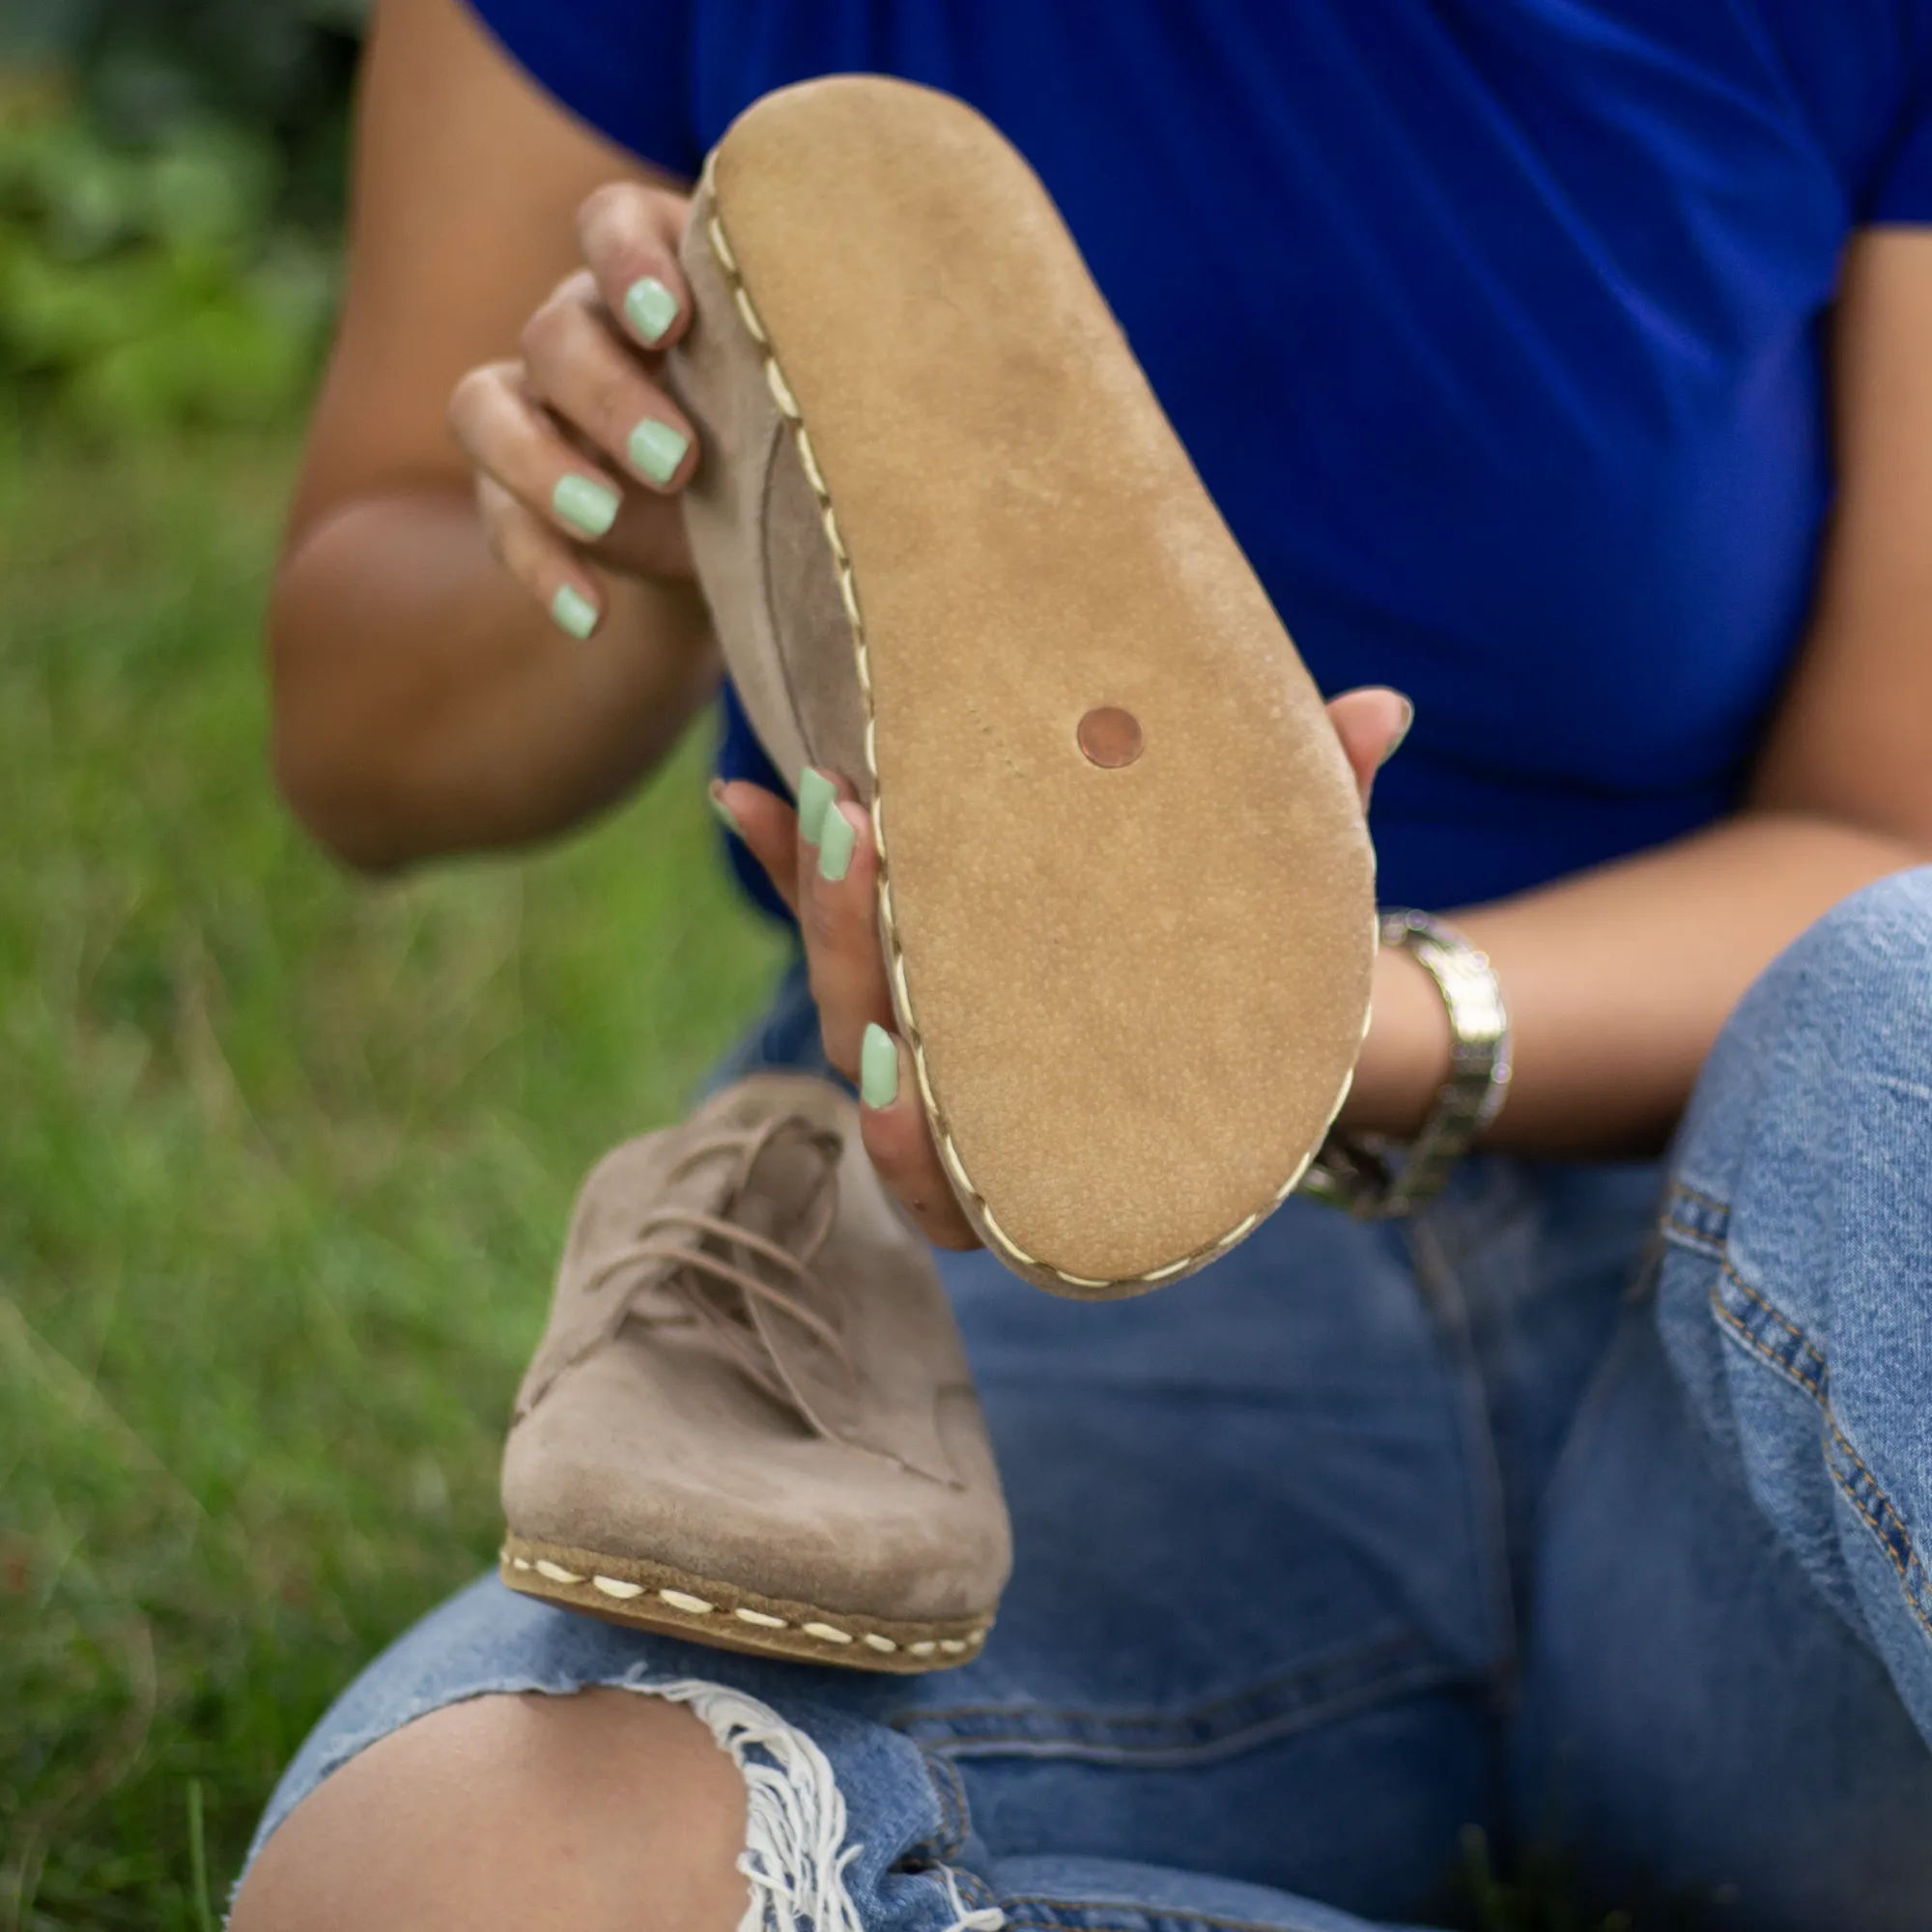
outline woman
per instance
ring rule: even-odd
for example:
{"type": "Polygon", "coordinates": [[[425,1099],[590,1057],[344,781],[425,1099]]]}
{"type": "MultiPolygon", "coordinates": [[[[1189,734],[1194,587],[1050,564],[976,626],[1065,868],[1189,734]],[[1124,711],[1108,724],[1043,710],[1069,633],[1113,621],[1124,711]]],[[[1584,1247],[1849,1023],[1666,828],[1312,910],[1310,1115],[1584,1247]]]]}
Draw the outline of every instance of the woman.
{"type": "MultiPolygon", "coordinates": [[[[1637,0],[1428,0],[1428,4],[789,8],[764,0],[383,0],[363,85],[351,287],[272,611],[279,776],[318,837],[371,868],[555,834],[635,784],[712,694],[717,670],[673,500],[701,459],[655,361],[690,319],[674,251],[690,174],[735,111],[782,81],[843,68],[903,72],[974,100],[1041,171],[1212,492],[1298,640],[1364,784],[1415,707],[1415,733],[1377,783],[1373,820],[1385,901],[1448,910],[1491,958],[1515,1021],[1516,1081],[1482,1152],[1412,1221],[1373,1228],[1297,1201],[1196,1283],[1104,1311],[1053,1304],[967,1252],[947,1261],[1013,1502],[1019,1571],[984,1657],[911,1688],[641,1638],[474,1586],[364,1673],[284,1779],[236,1911],[242,1932],[340,1924],[709,1928],[754,1921],[919,1928],[1206,1924],[1327,1929],[1459,1916],[1447,1880],[1466,1828],[1639,1915],[1689,1898],[1738,1927],[1922,1927],[1932,1896],[1932,1473],[1931,1165],[1932,759],[1932,4],[1764,0],[1675,10],[1637,0]]],[[[850,1076],[866,1025],[889,1017],[860,865],[837,883],[795,862],[788,806],[734,730],[721,798],[800,902],[807,966],[829,1060],[850,1076]]],[[[1430,981],[1388,952],[1347,1123],[1412,1134],[1444,1078],[1448,1032],[1430,981]]],[[[867,1123],[876,1164],[906,1203],[949,1201],[912,1104],[867,1123]]],[[[809,1034],[799,976],[762,1037],[768,1059],[809,1034]]],[[[925,1232],[949,1247],[967,1231],[928,1206],[925,1232]]]]}

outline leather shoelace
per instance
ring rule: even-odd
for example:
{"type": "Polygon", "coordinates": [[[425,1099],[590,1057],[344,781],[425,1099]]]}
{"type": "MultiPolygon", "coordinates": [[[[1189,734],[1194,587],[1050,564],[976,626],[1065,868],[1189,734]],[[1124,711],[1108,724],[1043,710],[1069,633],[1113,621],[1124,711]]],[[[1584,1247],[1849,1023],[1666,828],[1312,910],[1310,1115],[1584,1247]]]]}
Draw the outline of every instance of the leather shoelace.
{"type": "Polygon", "coordinates": [[[666,1205],[644,1218],[631,1240],[606,1257],[584,1281],[585,1294],[599,1294],[614,1284],[622,1289],[622,1301],[608,1312],[602,1332],[612,1336],[626,1318],[664,1320],[640,1304],[660,1290],[675,1306],[671,1319],[689,1319],[706,1332],[758,1388],[823,1435],[838,1435],[792,1374],[772,1324],[774,1318],[795,1324],[824,1349],[849,1389],[857,1384],[856,1369],[837,1322],[821,1311],[838,1305],[811,1266],[829,1236],[837,1214],[840,1137],[798,1116],[785,1116],[752,1128],[721,1131],[693,1147],[668,1178],[675,1180],[702,1160],[727,1155],[735,1162],[715,1212],[666,1205]],[[746,1228],[733,1218],[762,1157],[787,1142],[809,1150],[819,1161],[789,1246],[746,1228]]]}

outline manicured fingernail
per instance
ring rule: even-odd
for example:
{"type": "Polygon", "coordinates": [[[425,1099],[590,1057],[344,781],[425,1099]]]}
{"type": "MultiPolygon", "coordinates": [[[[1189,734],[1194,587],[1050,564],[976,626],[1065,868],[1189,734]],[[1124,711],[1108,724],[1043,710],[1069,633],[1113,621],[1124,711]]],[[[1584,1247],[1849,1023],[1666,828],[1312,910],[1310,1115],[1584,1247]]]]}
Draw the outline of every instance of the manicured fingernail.
{"type": "Polygon", "coordinates": [[[851,820],[835,806],[827,810],[822,823],[819,846],[819,868],[821,877],[830,882],[841,881],[848,871],[855,848],[856,835],[851,820]]]}
{"type": "Polygon", "coordinates": [[[707,796],[713,812],[723,826],[730,833],[739,838],[743,838],[743,828],[723,796],[719,783],[715,781],[708,789],[707,796]]]}
{"type": "Polygon", "coordinates": [[[647,418],[638,424],[630,434],[628,447],[629,460],[639,471],[660,485],[667,483],[675,472],[689,448],[689,439],[666,423],[647,418]]]}
{"type": "Polygon", "coordinates": [[[644,276],[633,283],[623,298],[624,312],[639,335],[647,344],[656,344],[668,329],[678,313],[678,299],[662,281],[652,276],[644,276]]]}
{"type": "Polygon", "coordinates": [[[867,1108],[879,1109],[891,1106],[896,1098],[898,1088],[898,1059],[896,1047],[892,1036],[876,1023],[867,1024],[862,1042],[860,1084],[862,1103],[867,1108]]]}
{"type": "Polygon", "coordinates": [[[1412,700],[1402,694],[1398,694],[1405,709],[1402,721],[1386,747],[1378,763],[1378,767],[1387,763],[1400,749],[1407,736],[1414,720],[1415,708],[1412,700]]]}
{"type": "Polygon", "coordinates": [[[797,813],[801,836],[809,845],[818,845],[827,811],[837,795],[835,784],[814,768],[808,766],[801,773],[797,788],[797,813]]]}
{"type": "Polygon", "coordinates": [[[566,584],[559,587],[552,600],[551,614],[559,628],[580,640],[587,639],[595,628],[598,620],[598,612],[595,606],[571,585],[566,584]]]}
{"type": "Polygon", "coordinates": [[[607,533],[614,522],[619,508],[619,498],[616,492],[604,484],[577,474],[567,474],[558,481],[553,491],[552,504],[559,516],[589,537],[598,538],[607,533]]]}

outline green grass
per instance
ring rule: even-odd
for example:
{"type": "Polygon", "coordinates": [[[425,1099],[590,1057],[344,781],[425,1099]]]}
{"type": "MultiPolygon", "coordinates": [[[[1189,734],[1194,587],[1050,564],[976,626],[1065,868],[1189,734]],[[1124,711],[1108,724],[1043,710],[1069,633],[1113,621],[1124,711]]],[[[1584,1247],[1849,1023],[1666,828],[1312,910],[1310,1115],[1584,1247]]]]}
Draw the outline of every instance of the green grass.
{"type": "Polygon", "coordinates": [[[256,627],[291,452],[232,440],[99,463],[51,445],[0,445],[0,1927],[207,1928],[217,1919],[256,1813],[281,1763],[357,1663],[488,1559],[496,1544],[495,1463],[508,1399],[541,1320],[554,1250],[578,1176],[608,1143],[672,1117],[690,1084],[759,1000],[776,945],[734,902],[716,863],[695,746],[631,809],[562,850],[523,863],[465,864],[380,889],[341,877],[288,821],[267,779],[256,627]]]}

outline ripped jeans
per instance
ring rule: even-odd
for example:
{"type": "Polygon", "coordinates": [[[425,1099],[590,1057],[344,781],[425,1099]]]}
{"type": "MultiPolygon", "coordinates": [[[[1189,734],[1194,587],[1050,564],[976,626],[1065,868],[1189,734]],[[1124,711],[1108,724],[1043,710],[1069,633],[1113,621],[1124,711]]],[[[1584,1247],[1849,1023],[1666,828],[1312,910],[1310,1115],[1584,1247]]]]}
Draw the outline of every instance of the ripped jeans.
{"type": "MultiPolygon", "coordinates": [[[[1568,1896],[1628,1911],[1635,1926],[1707,1923],[1747,1932],[1925,1932],[1932,1921],[1932,869],[1886,880],[1842,904],[1774,964],[1728,1023],[1666,1169],[1472,1160],[1430,1210],[1404,1227],[1363,1226],[1296,1201],[1204,1275],[1141,1300],[1094,1306],[1042,1296],[980,1255],[945,1258],[1015,1517],[1017,1570],[993,1639],[968,1666],[908,1681],[739,1656],[600,1624],[477,1581],[404,1635],[343,1694],[283,1776],[257,1841],[355,1752],[424,1712],[485,1693],[620,1686],[686,1700],[748,1773],[753,1927],[825,1932],[1364,1932],[1365,1926],[1467,1924],[1466,1834],[1480,1829],[1494,1862],[1540,1865],[1568,1896]]],[[[808,1062],[816,1034],[795,975],[750,1057],[808,1062]]]]}

